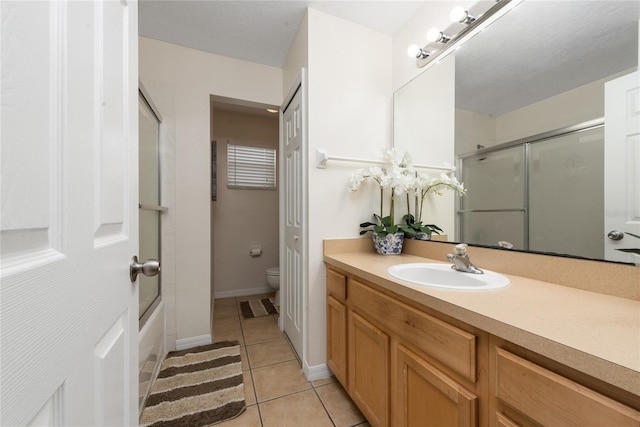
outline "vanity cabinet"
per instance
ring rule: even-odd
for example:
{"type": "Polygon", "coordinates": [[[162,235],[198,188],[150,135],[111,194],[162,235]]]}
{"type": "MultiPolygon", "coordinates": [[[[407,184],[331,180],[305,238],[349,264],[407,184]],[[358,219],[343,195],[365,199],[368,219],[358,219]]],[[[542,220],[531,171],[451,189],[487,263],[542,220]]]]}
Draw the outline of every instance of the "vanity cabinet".
{"type": "Polygon", "coordinates": [[[385,426],[389,424],[389,370],[390,340],[388,335],[356,312],[349,311],[349,319],[348,338],[349,376],[348,391],[353,400],[363,413],[372,426],[385,426]]]}
{"type": "Polygon", "coordinates": [[[330,269],[327,272],[327,364],[335,376],[346,389],[347,385],[347,313],[346,300],[347,278],[346,274],[330,269]]]}
{"type": "Polygon", "coordinates": [[[397,389],[396,416],[394,425],[403,426],[418,426],[422,425],[441,426],[478,426],[478,399],[476,395],[468,390],[423,358],[400,343],[397,347],[396,379],[397,389]]]}
{"type": "Polygon", "coordinates": [[[352,274],[327,265],[327,364],[372,426],[488,426],[493,427],[562,426],[640,426],[640,397],[625,391],[510,342],[452,318],[352,274]]]}
{"type": "Polygon", "coordinates": [[[347,275],[338,270],[327,268],[327,363],[372,426],[414,426],[419,425],[450,426],[478,426],[478,399],[476,393],[479,386],[476,356],[476,335],[434,317],[378,291],[369,283],[357,277],[347,275]],[[346,353],[347,367],[342,364],[346,353]]]}
{"type": "Polygon", "coordinates": [[[494,380],[491,395],[496,397],[493,407],[494,424],[498,426],[537,426],[541,425],[558,426],[640,426],[640,412],[601,394],[573,380],[498,346],[493,346],[492,351],[494,380]]]}

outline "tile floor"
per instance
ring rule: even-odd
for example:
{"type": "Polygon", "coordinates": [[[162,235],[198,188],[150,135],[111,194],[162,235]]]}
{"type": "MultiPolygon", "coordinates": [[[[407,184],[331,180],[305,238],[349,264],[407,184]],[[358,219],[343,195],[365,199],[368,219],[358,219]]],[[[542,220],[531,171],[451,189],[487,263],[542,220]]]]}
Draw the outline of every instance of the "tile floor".
{"type": "Polygon", "coordinates": [[[235,419],[219,424],[215,427],[325,427],[370,427],[364,417],[353,403],[335,378],[310,382],[305,379],[298,359],[285,335],[278,330],[276,315],[249,319],[244,319],[240,313],[239,303],[249,297],[232,298],[218,299],[214,301],[214,312],[212,328],[215,341],[238,340],[241,346],[241,354],[245,383],[245,390],[247,409],[243,414],[235,419]]]}

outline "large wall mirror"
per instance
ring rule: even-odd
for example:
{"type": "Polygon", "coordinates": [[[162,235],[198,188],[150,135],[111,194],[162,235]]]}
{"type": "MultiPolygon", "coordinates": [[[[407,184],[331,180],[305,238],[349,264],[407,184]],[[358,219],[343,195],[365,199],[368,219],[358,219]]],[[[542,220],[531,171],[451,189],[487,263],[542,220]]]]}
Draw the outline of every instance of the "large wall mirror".
{"type": "Polygon", "coordinates": [[[638,263],[638,256],[620,249],[640,248],[640,218],[640,79],[638,72],[638,52],[640,1],[547,1],[525,0],[437,64],[430,64],[427,70],[396,92],[394,99],[394,145],[400,149],[407,149],[420,161],[433,163],[431,153],[449,152],[458,168],[458,178],[464,181],[469,193],[457,201],[440,221],[456,225],[446,231],[450,241],[632,263],[638,263]],[[427,88],[455,88],[437,93],[427,88]]]}

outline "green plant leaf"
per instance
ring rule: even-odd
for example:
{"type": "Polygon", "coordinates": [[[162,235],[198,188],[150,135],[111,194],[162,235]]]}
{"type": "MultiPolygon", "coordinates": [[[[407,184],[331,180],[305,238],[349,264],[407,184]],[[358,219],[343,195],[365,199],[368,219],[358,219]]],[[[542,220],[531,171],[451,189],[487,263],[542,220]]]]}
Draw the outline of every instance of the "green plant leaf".
{"type": "Polygon", "coordinates": [[[369,222],[365,222],[360,224],[360,227],[364,228],[365,227],[373,226],[377,225],[377,224],[369,222]]]}
{"type": "Polygon", "coordinates": [[[418,234],[416,230],[409,226],[404,226],[400,225],[399,228],[406,234],[411,235],[409,236],[414,236],[418,234]]]}
{"type": "Polygon", "coordinates": [[[634,237],[640,239],[640,236],[629,232],[623,232],[626,234],[634,237]]]}
{"type": "MultiPolygon", "coordinates": [[[[440,232],[444,232],[443,231],[441,228],[434,224],[427,224],[426,226],[431,228],[432,230],[440,232]]],[[[437,234],[439,234],[438,232],[437,234]]]]}
{"type": "Polygon", "coordinates": [[[390,216],[385,217],[381,218],[381,224],[384,226],[388,227],[392,226],[391,221],[391,220],[390,216]]]}

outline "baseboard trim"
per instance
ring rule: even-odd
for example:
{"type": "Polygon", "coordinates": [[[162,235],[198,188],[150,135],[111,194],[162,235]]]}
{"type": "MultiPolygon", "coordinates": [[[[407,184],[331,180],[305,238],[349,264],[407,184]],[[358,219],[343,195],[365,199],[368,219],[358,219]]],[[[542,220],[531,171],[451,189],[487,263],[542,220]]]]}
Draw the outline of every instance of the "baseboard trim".
{"type": "Polygon", "coordinates": [[[305,360],[303,370],[307,381],[312,381],[329,378],[334,375],[333,374],[326,364],[315,365],[310,367],[305,360]]]}
{"type": "Polygon", "coordinates": [[[214,291],[214,299],[228,298],[233,297],[246,296],[262,294],[271,293],[275,291],[268,285],[266,287],[248,288],[234,290],[224,291],[214,291]]]}
{"type": "Polygon", "coordinates": [[[203,345],[212,344],[212,338],[210,334],[206,334],[198,336],[185,338],[176,340],[176,350],[182,350],[203,345]]]}

